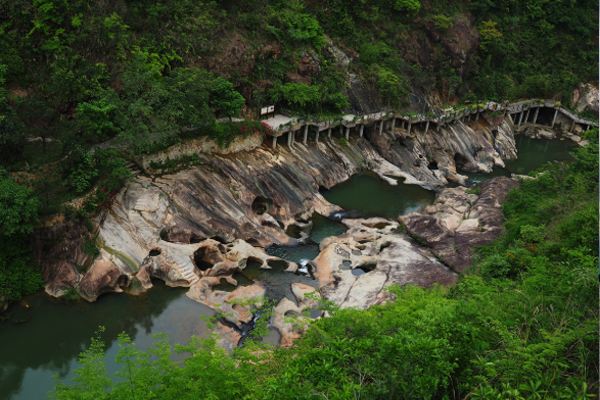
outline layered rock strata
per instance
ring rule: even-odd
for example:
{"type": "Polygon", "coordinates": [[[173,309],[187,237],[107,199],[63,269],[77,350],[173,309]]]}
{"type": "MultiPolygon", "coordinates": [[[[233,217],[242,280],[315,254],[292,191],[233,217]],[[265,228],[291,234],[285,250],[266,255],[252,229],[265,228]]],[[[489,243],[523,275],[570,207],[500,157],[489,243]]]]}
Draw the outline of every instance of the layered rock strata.
{"type": "Polygon", "coordinates": [[[136,291],[148,288],[152,277],[160,278],[172,286],[190,286],[206,275],[204,270],[210,266],[213,271],[232,269],[231,261],[223,259],[230,249],[215,250],[215,243],[225,246],[240,238],[251,247],[274,244],[294,245],[298,241],[285,234],[285,227],[304,223],[316,212],[326,216],[342,209],[325,201],[318,191],[321,187],[329,188],[366,169],[372,170],[391,184],[397,184],[398,180],[427,187],[440,187],[449,180],[464,182],[465,178],[456,172],[457,166],[468,170],[489,171],[494,165],[502,165],[501,157],[512,158],[514,142],[508,124],[494,128],[481,118],[478,122],[459,122],[443,128],[439,132],[413,127],[411,132],[401,128],[372,134],[370,140],[353,138],[344,147],[334,138],[322,138],[320,142],[296,143],[291,147],[281,146],[274,150],[266,143],[256,149],[232,154],[199,154],[201,165],[175,174],[156,177],[139,176],[119,193],[116,202],[100,227],[99,241],[101,253],[84,275],[79,272],[77,266],[84,264],[87,257],[80,249],[86,235],[64,223],[61,228],[51,227],[38,234],[39,241],[36,248],[44,266],[47,292],[56,296],[62,295],[69,287],[77,287],[80,295],[93,302],[102,292],[122,290],[133,282],[136,291]],[[61,232],[69,237],[51,248],[44,245],[44,240],[58,239],[61,232]],[[209,247],[216,258],[205,260],[207,254],[198,255],[209,247]]]}
{"type": "Polygon", "coordinates": [[[423,186],[429,188],[442,189],[449,181],[464,184],[468,177],[461,174],[457,171],[490,173],[494,166],[504,167],[503,159],[515,159],[517,155],[513,131],[508,122],[504,121],[499,125],[491,125],[483,117],[476,121],[458,121],[438,129],[428,129],[423,123],[415,124],[408,130],[408,125],[397,127],[393,130],[384,131],[381,135],[377,133],[372,136],[371,142],[375,148],[384,158],[407,174],[411,176],[423,186]]]}

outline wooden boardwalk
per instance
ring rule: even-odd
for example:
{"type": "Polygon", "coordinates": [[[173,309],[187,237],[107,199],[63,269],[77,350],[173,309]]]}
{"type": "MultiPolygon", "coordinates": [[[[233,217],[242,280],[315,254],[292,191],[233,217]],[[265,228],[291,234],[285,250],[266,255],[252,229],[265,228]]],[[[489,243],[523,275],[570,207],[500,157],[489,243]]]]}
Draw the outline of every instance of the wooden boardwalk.
{"type": "Polygon", "coordinates": [[[286,116],[279,114],[270,119],[262,120],[263,124],[273,132],[273,147],[276,147],[277,138],[288,132],[288,145],[292,146],[297,132],[303,134],[303,141],[306,145],[309,130],[315,132],[317,143],[320,132],[327,130],[327,134],[331,137],[332,130],[337,128],[348,140],[350,128],[358,128],[361,138],[365,125],[374,124],[377,130],[377,123],[380,133],[386,123],[390,124],[392,129],[399,122],[404,129],[406,123],[409,131],[412,125],[419,123],[426,123],[425,131],[431,127],[436,129],[447,124],[466,118],[473,118],[478,119],[480,113],[504,111],[504,114],[516,115],[515,121],[520,127],[524,114],[528,120],[529,114],[534,110],[534,124],[540,109],[545,108],[555,110],[552,127],[559,113],[570,119],[572,123],[570,130],[577,124],[589,127],[598,127],[599,125],[597,121],[583,119],[562,107],[555,107],[556,102],[552,100],[537,101],[531,100],[526,100],[513,103],[498,103],[492,102],[470,106],[438,116],[431,116],[420,114],[407,115],[386,111],[362,115],[347,114],[333,119],[319,121],[286,116]]]}

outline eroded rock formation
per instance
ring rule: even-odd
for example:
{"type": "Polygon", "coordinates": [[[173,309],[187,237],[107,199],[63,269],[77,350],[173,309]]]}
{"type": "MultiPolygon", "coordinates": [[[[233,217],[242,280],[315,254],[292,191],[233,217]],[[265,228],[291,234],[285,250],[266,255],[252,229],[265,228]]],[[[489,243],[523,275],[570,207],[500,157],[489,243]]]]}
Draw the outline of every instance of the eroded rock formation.
{"type": "Polygon", "coordinates": [[[383,157],[406,173],[412,176],[425,187],[440,189],[446,185],[449,181],[464,184],[467,179],[465,175],[460,174],[457,169],[463,170],[467,172],[479,172],[490,173],[494,166],[504,167],[503,159],[513,159],[517,157],[513,131],[506,121],[498,125],[491,125],[482,118],[476,121],[473,116],[473,121],[458,121],[443,127],[438,130],[432,128],[427,130],[424,123],[414,124],[409,131],[408,125],[396,127],[393,131],[386,131],[381,135],[375,133],[371,139],[371,143],[383,157]]]}
{"type": "Polygon", "coordinates": [[[437,283],[443,285],[452,285],[455,281],[457,274],[438,261],[430,251],[420,246],[407,235],[400,231],[398,222],[382,218],[372,218],[368,219],[348,219],[342,220],[350,229],[342,235],[323,240],[320,245],[321,253],[313,262],[320,292],[323,297],[342,307],[367,308],[373,304],[382,303],[388,296],[384,288],[392,284],[404,285],[409,284],[427,287],[437,283]]]}
{"type": "Polygon", "coordinates": [[[499,177],[478,184],[480,191],[479,195],[469,194],[469,190],[463,187],[443,189],[432,205],[423,207],[419,212],[399,217],[410,234],[415,235],[426,244],[439,259],[459,273],[470,267],[473,259],[473,247],[487,244],[501,235],[504,221],[501,206],[507,193],[518,186],[518,180],[505,177],[499,177]]]}

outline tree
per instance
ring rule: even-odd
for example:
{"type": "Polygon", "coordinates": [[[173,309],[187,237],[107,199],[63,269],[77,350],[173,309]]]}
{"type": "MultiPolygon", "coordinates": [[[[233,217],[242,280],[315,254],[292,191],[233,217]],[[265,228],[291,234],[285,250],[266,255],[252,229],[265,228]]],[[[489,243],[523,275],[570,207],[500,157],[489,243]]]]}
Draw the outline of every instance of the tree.
{"type": "Polygon", "coordinates": [[[65,125],[60,122],[60,114],[52,107],[47,99],[39,93],[35,93],[26,97],[21,97],[15,100],[16,105],[15,110],[19,120],[24,124],[25,129],[25,133],[34,138],[41,138],[43,145],[43,153],[46,154],[46,144],[49,139],[58,136],[61,131],[60,125],[65,125]]]}
{"type": "Polygon", "coordinates": [[[32,267],[31,260],[31,250],[28,236],[33,230],[33,223],[37,221],[37,213],[41,204],[33,195],[32,191],[7,178],[0,168],[0,312],[4,302],[19,300],[21,296],[35,292],[42,285],[43,281],[39,270],[32,267]]]}
{"type": "Polygon", "coordinates": [[[219,77],[214,81],[210,99],[214,108],[219,110],[224,115],[230,118],[238,114],[241,110],[245,103],[245,100],[240,93],[235,90],[232,83],[220,77],[219,77]]]}
{"type": "Polygon", "coordinates": [[[33,225],[37,220],[37,214],[41,204],[39,200],[34,196],[32,191],[10,179],[4,179],[0,178],[0,236],[10,236],[16,234],[30,234],[33,230],[33,225]]]}
{"type": "Polygon", "coordinates": [[[417,0],[397,0],[395,4],[394,8],[398,11],[406,12],[410,16],[415,16],[418,12],[420,9],[421,5],[419,1],[417,0]]]}

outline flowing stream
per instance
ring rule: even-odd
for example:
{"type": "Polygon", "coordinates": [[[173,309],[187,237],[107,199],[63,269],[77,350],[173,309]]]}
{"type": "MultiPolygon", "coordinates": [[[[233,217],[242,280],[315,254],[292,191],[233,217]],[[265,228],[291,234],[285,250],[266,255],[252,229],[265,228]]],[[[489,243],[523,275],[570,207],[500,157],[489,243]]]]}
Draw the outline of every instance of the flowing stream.
{"type": "MultiPolygon", "coordinates": [[[[209,308],[186,297],[186,288],[168,288],[158,281],[154,281],[155,287],[140,296],[118,293],[103,294],[95,303],[79,302],[68,304],[42,293],[30,296],[9,308],[10,319],[0,323],[0,400],[12,399],[17,400],[44,399],[53,385],[53,375],[58,375],[61,381],[68,382],[73,376],[79,354],[90,344],[90,340],[100,325],[106,327],[102,337],[106,344],[106,366],[110,375],[119,368],[113,358],[118,350],[117,335],[123,332],[128,333],[139,349],[147,349],[153,341],[152,334],[167,332],[172,344],[187,343],[191,335],[206,336],[206,324],[199,315],[211,316],[215,313],[209,308]]],[[[371,172],[354,176],[346,182],[322,192],[327,200],[342,207],[352,215],[393,217],[416,211],[424,204],[432,204],[435,194],[415,185],[390,186],[371,172]]],[[[575,146],[571,141],[535,140],[519,135],[516,140],[520,159],[506,163],[506,169],[496,168],[492,174],[467,174],[473,182],[490,179],[497,175],[526,174],[549,161],[570,159],[569,153],[575,146]]],[[[342,234],[346,229],[341,223],[316,215],[312,219],[313,227],[304,245],[293,247],[272,246],[266,249],[270,254],[305,265],[319,254],[318,244],[323,238],[342,234]]],[[[233,276],[243,286],[257,279],[268,284],[268,295],[275,300],[287,297],[294,301],[290,288],[291,282],[301,282],[315,287],[316,283],[305,268],[294,274],[276,270],[263,270],[251,263],[244,271],[233,276]]],[[[234,290],[223,279],[217,290],[234,290]]],[[[279,335],[273,332],[265,341],[277,343],[279,335]]]]}

